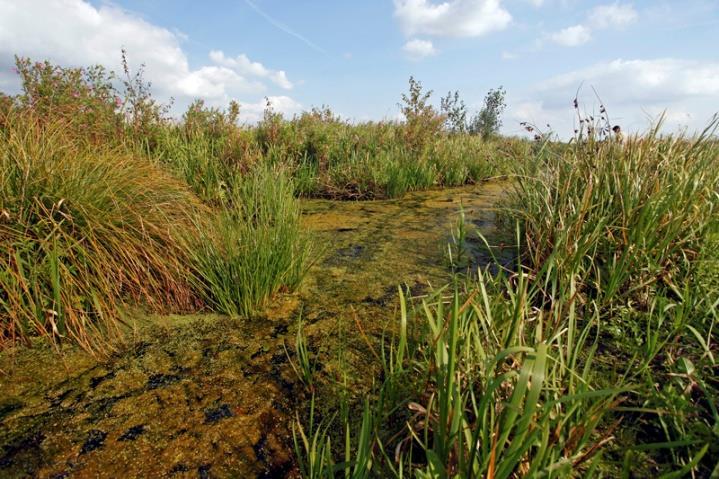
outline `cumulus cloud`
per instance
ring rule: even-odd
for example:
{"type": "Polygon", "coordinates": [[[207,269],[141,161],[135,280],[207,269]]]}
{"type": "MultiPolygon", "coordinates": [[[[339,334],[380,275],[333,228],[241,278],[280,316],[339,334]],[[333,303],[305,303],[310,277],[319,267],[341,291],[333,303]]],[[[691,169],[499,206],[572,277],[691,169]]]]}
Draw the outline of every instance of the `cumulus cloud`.
{"type": "Polygon", "coordinates": [[[616,60],[598,63],[588,67],[552,77],[538,84],[522,98],[514,99],[511,116],[514,121],[530,121],[542,125],[550,123],[553,129],[562,136],[570,136],[574,126],[574,114],[571,104],[578,87],[583,84],[579,98],[581,108],[588,114],[598,114],[600,102],[592,88],[594,88],[609,112],[611,122],[620,124],[627,131],[640,131],[646,129],[650,122],[666,111],[665,129],[672,130],[685,127],[691,130],[701,130],[716,111],[719,104],[719,62],[705,62],[666,58],[652,59],[616,60]]]}
{"type": "Polygon", "coordinates": [[[398,20],[404,32],[409,36],[421,34],[450,37],[475,37],[506,28],[510,23],[512,18],[508,11],[503,8],[500,0],[449,0],[439,3],[434,3],[428,0],[394,0],[395,16],[398,20]]]}
{"type": "Polygon", "coordinates": [[[405,43],[403,50],[410,59],[417,60],[430,56],[436,55],[438,52],[431,41],[417,39],[413,39],[405,43]]]}
{"type": "Polygon", "coordinates": [[[604,90],[610,91],[614,98],[624,103],[671,101],[688,97],[719,97],[719,63],[682,60],[667,58],[668,59],[636,60],[617,59],[610,62],[604,62],[579,70],[556,76],[542,83],[540,89],[546,91],[554,91],[576,86],[583,81],[597,86],[604,90]]]}
{"type": "Polygon", "coordinates": [[[554,42],[561,45],[571,47],[578,46],[587,42],[591,39],[591,30],[580,24],[578,25],[572,26],[553,33],[550,35],[550,39],[554,42]]]}
{"type": "Polygon", "coordinates": [[[240,74],[249,75],[268,79],[282,88],[289,90],[293,88],[293,84],[289,81],[284,70],[275,71],[267,69],[265,66],[258,62],[252,62],[245,54],[241,54],[234,58],[230,58],[225,56],[224,52],[217,50],[212,50],[209,55],[211,60],[217,64],[231,69],[240,74]]]}
{"type": "Polygon", "coordinates": [[[153,24],[132,13],[106,2],[95,6],[84,0],[27,0],[23,2],[0,0],[0,84],[5,89],[18,88],[18,80],[11,70],[15,54],[70,66],[103,65],[109,69],[121,72],[120,50],[126,48],[132,69],[137,69],[142,62],[146,65],[146,78],[152,82],[154,95],[164,100],[174,97],[181,106],[196,96],[202,98],[212,104],[221,105],[238,96],[260,94],[267,90],[269,82],[284,89],[293,88],[283,70],[271,70],[243,55],[228,58],[221,50],[210,53],[212,64],[192,68],[182,47],[183,35],[153,24]]]}
{"type": "Polygon", "coordinates": [[[262,118],[268,102],[269,102],[274,112],[281,113],[286,116],[291,116],[302,111],[302,105],[298,102],[290,97],[286,96],[270,96],[253,103],[243,103],[241,106],[241,118],[248,122],[253,123],[258,121],[262,118]]]}
{"type": "Polygon", "coordinates": [[[243,91],[262,92],[265,86],[257,82],[249,82],[230,68],[213,66],[204,66],[196,70],[188,71],[176,78],[172,85],[164,85],[163,91],[194,98],[215,99],[223,99],[232,91],[243,91]]]}
{"type": "Polygon", "coordinates": [[[588,42],[592,37],[592,31],[613,28],[617,29],[625,27],[637,21],[639,15],[632,5],[616,2],[612,4],[599,5],[588,12],[586,22],[568,27],[548,35],[549,39],[555,43],[564,46],[573,47],[581,45],[588,42]]]}

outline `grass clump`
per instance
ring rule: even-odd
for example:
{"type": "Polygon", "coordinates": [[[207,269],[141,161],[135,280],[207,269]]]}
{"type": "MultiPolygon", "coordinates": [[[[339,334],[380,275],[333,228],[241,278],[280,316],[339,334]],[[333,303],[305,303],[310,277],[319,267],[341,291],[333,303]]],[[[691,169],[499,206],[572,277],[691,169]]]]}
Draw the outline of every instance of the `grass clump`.
{"type": "Polygon", "coordinates": [[[117,335],[121,319],[121,307],[127,299],[155,310],[185,310],[194,306],[196,297],[188,280],[187,253],[179,232],[194,227],[194,215],[204,209],[183,184],[152,164],[115,147],[90,147],[68,138],[66,124],[41,122],[31,113],[13,112],[5,117],[0,135],[0,209],[2,216],[0,223],[0,341],[11,344],[37,334],[48,337],[56,343],[65,338],[96,351],[96,338],[117,335]]]}
{"type": "Polygon", "coordinates": [[[298,449],[298,457],[315,462],[302,464],[305,470],[321,471],[311,477],[332,477],[335,472],[361,464],[361,471],[371,470],[371,477],[563,477],[574,471],[592,472],[593,461],[610,438],[612,430],[599,428],[605,415],[616,406],[621,387],[600,389],[593,386],[594,366],[591,357],[582,359],[584,351],[596,351],[599,324],[595,319],[580,327],[576,313],[558,309],[555,313],[544,313],[531,306],[541,290],[531,285],[526,274],[517,277],[491,276],[481,270],[478,279],[437,291],[412,308],[400,293],[401,319],[396,339],[383,347],[382,359],[383,380],[378,385],[359,425],[352,418],[343,418],[341,430],[357,429],[358,445],[330,452],[332,430],[326,425],[308,425],[317,435],[311,448],[298,449]],[[325,467],[318,467],[316,450],[321,444],[325,467]],[[335,459],[344,455],[346,462],[335,459]]]}
{"type": "Polygon", "coordinates": [[[131,76],[125,60],[124,92],[115,89],[115,76],[101,68],[64,68],[18,58],[16,67],[23,81],[23,93],[0,101],[0,347],[28,341],[35,335],[45,336],[56,344],[65,339],[95,353],[105,352],[125,331],[127,305],[138,305],[152,312],[197,311],[209,307],[224,313],[250,315],[279,290],[291,290],[298,285],[306,269],[307,242],[299,232],[299,208],[288,176],[257,168],[235,162],[243,132],[236,125],[237,105],[225,113],[194,103],[179,126],[166,118],[167,108],[153,100],[140,72],[131,76]]]}
{"type": "MultiPolygon", "coordinates": [[[[717,470],[719,419],[716,406],[719,401],[715,333],[719,270],[711,259],[718,255],[716,239],[719,226],[719,198],[716,187],[719,182],[719,146],[715,140],[716,120],[701,135],[691,138],[680,136],[659,137],[658,128],[643,137],[635,136],[624,142],[595,140],[592,136],[556,153],[546,148],[519,179],[512,199],[513,211],[524,227],[525,263],[544,278],[545,291],[574,296],[579,310],[596,303],[604,331],[601,338],[603,349],[600,383],[612,384],[620,382],[632,385],[632,394],[627,397],[616,454],[627,468],[640,457],[648,473],[667,472],[707,475],[717,470]],[[616,364],[634,364],[633,369],[622,374],[616,364]],[[573,293],[567,290],[571,278],[577,278],[573,293]]],[[[552,304],[552,293],[542,300],[545,307],[552,304]]]]}
{"type": "Polygon", "coordinates": [[[299,202],[293,197],[294,187],[288,175],[281,170],[261,165],[235,181],[235,187],[222,210],[211,221],[210,229],[200,231],[198,241],[190,248],[191,263],[197,279],[196,284],[206,302],[216,311],[232,315],[250,315],[260,307],[268,297],[282,290],[293,290],[299,285],[307,270],[310,254],[308,236],[301,230],[299,202]]]}

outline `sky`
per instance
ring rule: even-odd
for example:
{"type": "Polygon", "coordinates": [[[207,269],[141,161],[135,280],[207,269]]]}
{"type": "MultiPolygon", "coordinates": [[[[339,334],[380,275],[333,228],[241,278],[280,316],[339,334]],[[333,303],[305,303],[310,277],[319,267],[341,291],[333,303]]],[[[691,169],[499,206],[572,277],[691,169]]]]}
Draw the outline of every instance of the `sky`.
{"type": "Polygon", "coordinates": [[[599,110],[600,101],[606,106],[612,124],[619,124],[626,131],[644,131],[664,112],[664,130],[702,130],[719,108],[719,0],[599,0],[212,0],[0,0],[0,92],[19,92],[19,81],[13,70],[15,54],[68,66],[102,65],[120,72],[120,50],[125,47],[132,69],[145,65],[145,78],[151,82],[154,95],[164,102],[174,98],[173,114],[179,115],[194,98],[203,98],[209,106],[226,107],[233,98],[241,104],[241,120],[251,123],[261,117],[266,97],[277,111],[290,115],[324,104],[346,119],[354,121],[400,119],[398,103],[411,75],[432,91],[435,105],[446,92],[458,90],[472,113],[480,108],[487,90],[503,86],[507,94],[503,133],[522,134],[521,121],[526,121],[565,137],[571,135],[576,123],[572,101],[578,91],[581,108],[590,114],[599,110]]]}

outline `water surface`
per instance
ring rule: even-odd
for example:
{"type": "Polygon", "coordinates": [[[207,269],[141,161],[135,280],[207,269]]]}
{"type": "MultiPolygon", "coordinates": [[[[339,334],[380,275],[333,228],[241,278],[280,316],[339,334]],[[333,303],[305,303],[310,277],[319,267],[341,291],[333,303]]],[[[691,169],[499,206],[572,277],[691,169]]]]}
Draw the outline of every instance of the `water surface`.
{"type": "MultiPolygon", "coordinates": [[[[360,373],[349,380],[358,382],[358,395],[375,372],[369,347],[396,319],[397,285],[404,285],[417,298],[432,285],[443,285],[451,276],[446,247],[462,204],[468,225],[473,225],[494,244],[499,244],[492,208],[504,189],[503,183],[486,183],[470,187],[408,194],[399,200],[356,202],[303,200],[304,220],[319,254],[300,292],[275,298],[262,316],[244,320],[212,315],[138,317],[137,332],[119,352],[101,361],[70,346],[61,357],[42,345],[0,354],[0,477],[110,477],[281,477],[295,474],[289,426],[296,410],[307,398],[306,389],[297,379],[288,362],[284,346],[292,347],[298,318],[302,316],[310,347],[323,377],[330,378],[339,375],[338,344],[342,344],[343,360],[360,373]]],[[[491,258],[476,239],[470,238],[469,249],[476,262],[485,263],[491,258]]]]}

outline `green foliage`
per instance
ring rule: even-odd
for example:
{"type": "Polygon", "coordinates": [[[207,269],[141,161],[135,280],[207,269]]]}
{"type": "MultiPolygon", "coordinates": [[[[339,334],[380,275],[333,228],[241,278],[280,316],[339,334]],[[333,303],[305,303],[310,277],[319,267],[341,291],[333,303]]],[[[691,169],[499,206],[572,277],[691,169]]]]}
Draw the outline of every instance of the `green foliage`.
{"type": "MultiPolygon", "coordinates": [[[[153,98],[151,94],[151,84],[144,81],[144,63],[139,68],[133,75],[128,63],[127,53],[123,48],[121,55],[124,77],[123,81],[124,89],[124,98],[121,104],[121,109],[130,140],[145,150],[153,147],[160,129],[167,120],[169,111],[169,105],[163,105],[153,98]]],[[[116,97],[116,104],[120,106],[120,100],[116,97]]]]}
{"type": "Polygon", "coordinates": [[[399,104],[401,112],[404,116],[405,120],[405,138],[408,148],[417,151],[421,151],[427,142],[438,135],[445,120],[435,109],[429,102],[433,90],[423,91],[422,83],[416,80],[411,76],[409,79],[409,92],[406,94],[402,94],[402,103],[399,104]]]}
{"type": "MultiPolygon", "coordinates": [[[[365,413],[372,419],[363,420],[357,431],[362,431],[368,422],[374,424],[370,465],[374,477],[462,477],[567,476],[571,470],[589,471],[598,452],[607,442],[611,432],[601,429],[602,420],[614,407],[622,388],[598,389],[592,386],[594,367],[591,359],[583,356],[584,351],[595,351],[599,328],[595,312],[581,328],[576,314],[559,307],[555,313],[537,314],[532,304],[542,290],[530,284],[525,274],[516,279],[502,275],[492,277],[481,271],[478,278],[449,293],[444,289],[437,291],[411,310],[400,293],[401,319],[398,337],[383,360],[384,379],[365,413]],[[420,334],[408,335],[408,320],[420,334]]],[[[337,462],[329,444],[323,453],[325,471],[337,462]]],[[[345,430],[351,424],[347,418],[340,420],[345,430]]],[[[569,306],[571,297],[556,299],[569,306]]],[[[327,430],[322,436],[329,442],[327,430]]]]}
{"type": "Polygon", "coordinates": [[[140,305],[151,311],[190,311],[209,306],[225,313],[250,315],[277,291],[297,288],[306,268],[307,241],[299,231],[299,211],[291,181],[284,175],[253,166],[233,161],[253,154],[247,134],[235,126],[240,107],[232,103],[227,114],[194,103],[180,126],[166,120],[166,108],[153,99],[140,71],[131,76],[124,51],[123,62],[126,77],[122,99],[113,86],[114,76],[101,68],[71,69],[17,59],[24,90],[18,97],[4,97],[0,117],[0,327],[1,346],[27,340],[34,335],[48,336],[56,345],[62,340],[74,341],[91,352],[106,352],[111,340],[122,338],[126,305],[140,305]],[[187,187],[187,183],[206,202],[205,206],[187,187]]]}
{"type": "Polygon", "coordinates": [[[195,296],[187,280],[187,251],[179,237],[182,231],[193,229],[195,214],[206,211],[180,182],[147,161],[116,148],[79,146],[62,123],[37,118],[34,111],[9,115],[0,134],[0,212],[0,250],[0,343],[13,343],[39,333],[57,343],[63,340],[75,341],[93,352],[101,346],[96,340],[117,335],[125,300],[143,304],[154,310],[186,310],[195,304],[195,296]]]}
{"type": "Polygon", "coordinates": [[[114,143],[117,137],[123,135],[123,123],[120,111],[122,104],[119,94],[113,85],[116,76],[100,66],[86,68],[63,68],[47,62],[33,62],[29,59],[16,57],[16,69],[22,81],[23,93],[14,100],[17,108],[26,111],[32,111],[37,120],[44,123],[63,122],[68,134],[73,134],[76,138],[97,143],[114,143]]]}
{"type": "Polygon", "coordinates": [[[283,345],[286,354],[293,370],[302,383],[311,391],[314,393],[314,371],[315,367],[312,362],[307,344],[307,340],[304,331],[302,319],[301,316],[298,321],[297,330],[295,337],[295,347],[296,363],[292,359],[285,345],[283,345]]]}
{"type": "Polygon", "coordinates": [[[506,92],[501,86],[497,89],[491,89],[487,94],[485,98],[483,107],[472,119],[469,126],[469,131],[473,134],[477,134],[486,140],[493,136],[497,135],[502,125],[501,117],[506,106],[505,99],[506,92]]]}
{"type": "MultiPolygon", "coordinates": [[[[538,155],[535,164],[527,164],[517,181],[508,212],[523,225],[525,264],[546,279],[545,290],[575,296],[578,310],[595,303],[606,332],[602,342],[608,356],[603,374],[607,383],[627,382],[635,389],[626,407],[638,415],[630,426],[625,423],[629,455],[644,454],[659,471],[682,470],[706,477],[716,466],[719,422],[715,405],[719,402],[712,337],[716,321],[719,271],[711,257],[717,257],[716,237],[719,226],[717,186],[719,182],[719,149],[713,137],[716,120],[699,138],[658,137],[655,129],[643,138],[633,137],[622,143],[589,138],[555,152],[548,144],[538,155]],[[633,365],[624,375],[618,375],[616,364],[633,365]]],[[[548,305],[554,300],[550,297],[543,300],[548,305]]]]}
{"type": "Polygon", "coordinates": [[[441,97],[441,112],[446,116],[445,124],[445,128],[452,133],[463,133],[467,131],[467,109],[464,101],[460,99],[458,91],[455,91],[453,95],[451,91],[448,92],[446,97],[441,97]]]}
{"type": "Polygon", "coordinates": [[[198,241],[190,247],[191,264],[195,274],[197,287],[205,301],[215,310],[226,314],[246,316],[253,313],[266,302],[268,298],[282,290],[292,290],[298,286],[307,270],[309,255],[309,246],[306,235],[300,230],[300,212],[298,202],[293,196],[294,188],[290,179],[281,171],[266,167],[260,167],[235,181],[236,187],[223,208],[212,222],[209,229],[200,228],[198,241]]]}
{"type": "MultiPolygon", "coordinates": [[[[481,268],[474,278],[457,279],[451,290],[439,289],[411,308],[400,291],[400,319],[395,340],[382,347],[382,382],[372,389],[370,407],[374,428],[371,466],[374,477],[623,477],[656,475],[662,477],[712,477],[718,469],[719,422],[715,331],[719,301],[719,268],[717,264],[719,156],[713,125],[698,138],[645,136],[623,143],[590,140],[568,146],[546,144],[538,150],[535,161],[522,164],[503,216],[518,225],[519,261],[516,268],[493,275],[481,268]]],[[[325,460],[331,465],[342,452],[326,447],[325,460]]],[[[358,430],[360,424],[340,417],[341,429],[358,430]]],[[[465,235],[461,219],[453,236],[457,247],[465,235]]]]}

